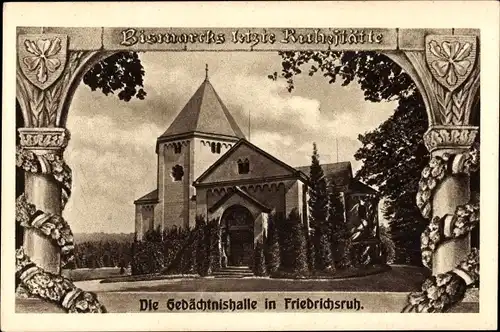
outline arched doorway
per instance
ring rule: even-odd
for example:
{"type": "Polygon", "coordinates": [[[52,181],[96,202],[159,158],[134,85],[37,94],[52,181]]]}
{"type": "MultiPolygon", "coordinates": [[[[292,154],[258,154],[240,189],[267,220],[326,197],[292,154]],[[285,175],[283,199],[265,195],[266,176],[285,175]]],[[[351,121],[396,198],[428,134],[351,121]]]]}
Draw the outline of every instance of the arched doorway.
{"type": "Polygon", "coordinates": [[[253,244],[254,240],[253,231],[254,221],[252,215],[248,209],[240,205],[233,205],[224,212],[221,225],[222,227],[222,247],[227,257],[227,264],[231,266],[249,266],[252,264],[253,256],[253,244]]]}

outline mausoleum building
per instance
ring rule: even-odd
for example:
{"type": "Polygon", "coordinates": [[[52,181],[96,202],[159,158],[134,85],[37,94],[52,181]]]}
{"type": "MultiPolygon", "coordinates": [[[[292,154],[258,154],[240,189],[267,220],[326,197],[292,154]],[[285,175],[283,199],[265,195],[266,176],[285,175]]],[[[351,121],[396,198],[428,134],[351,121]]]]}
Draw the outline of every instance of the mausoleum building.
{"type": "MultiPolygon", "coordinates": [[[[157,188],[135,201],[135,231],[137,240],[141,240],[147,231],[153,229],[164,230],[173,227],[194,227],[196,216],[202,216],[207,220],[218,219],[230,245],[229,265],[249,265],[253,246],[267,232],[267,221],[270,213],[289,215],[292,210],[297,211],[304,223],[308,221],[308,182],[309,166],[292,167],[248,141],[240,128],[207,77],[164,133],[156,141],[157,165],[157,188]]],[[[351,165],[348,161],[322,165],[324,172],[337,191],[341,192],[345,205],[345,216],[353,229],[359,229],[358,236],[365,231],[366,238],[378,238],[378,197],[376,191],[353,178],[351,165]]]]}

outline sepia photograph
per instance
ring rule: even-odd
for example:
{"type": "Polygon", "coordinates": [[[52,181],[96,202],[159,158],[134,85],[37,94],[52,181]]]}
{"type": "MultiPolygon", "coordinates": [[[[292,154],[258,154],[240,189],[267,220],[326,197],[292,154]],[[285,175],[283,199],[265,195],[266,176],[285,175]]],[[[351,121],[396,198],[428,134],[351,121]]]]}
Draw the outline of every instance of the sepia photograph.
{"type": "Polygon", "coordinates": [[[492,200],[488,181],[498,174],[498,136],[498,106],[484,108],[481,97],[499,101],[497,91],[482,92],[483,71],[496,71],[483,65],[483,38],[491,42],[488,32],[474,24],[431,28],[339,26],[286,26],[186,25],[127,25],[11,25],[15,87],[4,101],[4,132],[8,130],[9,144],[3,143],[2,154],[10,153],[10,167],[1,171],[11,182],[9,194],[2,184],[2,230],[9,232],[9,243],[2,238],[2,299],[9,292],[9,315],[30,314],[87,313],[168,314],[176,319],[177,329],[192,329],[194,316],[227,317],[237,314],[304,314],[300,327],[311,330],[319,325],[307,325],[307,314],[394,313],[423,323],[428,318],[407,314],[450,313],[480,314],[497,310],[483,303],[483,283],[495,276],[497,260],[488,257],[497,246],[496,225],[479,226],[480,208],[487,197],[489,219],[499,200],[492,200]],[[485,175],[480,168],[480,151],[495,162],[485,175]],[[480,246],[489,264],[480,282],[480,246]],[[7,257],[14,268],[4,270],[7,257]]]}

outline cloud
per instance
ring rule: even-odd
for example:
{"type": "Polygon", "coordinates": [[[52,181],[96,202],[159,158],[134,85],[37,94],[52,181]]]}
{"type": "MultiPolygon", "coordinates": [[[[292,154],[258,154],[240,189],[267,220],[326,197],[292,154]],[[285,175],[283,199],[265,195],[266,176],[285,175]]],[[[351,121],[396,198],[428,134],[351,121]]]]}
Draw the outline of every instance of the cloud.
{"type": "Polygon", "coordinates": [[[156,187],[155,180],[156,168],[155,141],[161,130],[158,126],[150,123],[138,123],[135,128],[125,128],[120,123],[119,119],[113,119],[104,115],[89,116],[85,115],[73,115],[68,118],[68,127],[73,135],[65,154],[66,161],[72,169],[73,177],[73,191],[72,196],[64,212],[65,217],[71,220],[78,220],[74,224],[74,232],[90,232],[91,230],[112,232],[117,231],[133,231],[134,209],[133,201],[156,187]]]}
{"type": "Polygon", "coordinates": [[[146,147],[150,148],[153,142],[163,133],[164,129],[153,123],[147,122],[137,122],[132,128],[128,128],[120,124],[118,120],[105,115],[96,115],[92,116],[80,115],[76,115],[69,118],[67,126],[74,131],[84,128],[88,135],[77,135],[72,138],[71,142],[78,145],[83,144],[89,144],[101,148],[122,148],[126,146],[134,147],[139,150],[146,147]]]}
{"type": "Polygon", "coordinates": [[[204,79],[205,62],[209,64],[210,81],[239,124],[244,133],[248,133],[248,115],[251,115],[251,141],[291,166],[308,165],[312,151],[312,142],[317,143],[322,163],[336,162],[338,149],[339,161],[350,160],[356,170],[361,164],[353,160],[353,155],[360,146],[357,135],[373,129],[391,114],[396,106],[392,103],[372,103],[364,101],[363,92],[353,83],[345,88],[337,84],[331,85],[322,77],[298,76],[295,81],[296,88],[291,94],[286,91],[286,84],[282,79],[275,82],[266,78],[268,74],[280,69],[280,57],[274,53],[197,53],[150,53],[140,54],[145,70],[145,88],[147,95],[145,100],[119,101],[116,96],[105,96],[99,92],[91,92],[88,87],[81,85],[75,94],[68,119],[68,127],[73,135],[64,157],[73,170],[74,182],[73,195],[64,212],[75,232],[103,231],[108,232],[133,232],[135,211],[132,201],[156,188],[157,157],[155,153],[156,138],[164,132],[204,79]]]}

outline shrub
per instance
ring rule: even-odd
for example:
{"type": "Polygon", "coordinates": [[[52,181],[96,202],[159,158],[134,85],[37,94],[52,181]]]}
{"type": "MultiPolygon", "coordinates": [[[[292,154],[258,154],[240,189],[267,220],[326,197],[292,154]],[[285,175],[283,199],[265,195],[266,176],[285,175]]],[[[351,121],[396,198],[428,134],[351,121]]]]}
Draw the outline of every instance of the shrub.
{"type": "Polygon", "coordinates": [[[281,258],[280,270],[301,275],[307,274],[309,270],[308,261],[308,248],[305,229],[304,228],[300,216],[295,208],[282,223],[277,223],[279,231],[279,238],[281,258]]]}
{"type": "Polygon", "coordinates": [[[321,265],[317,267],[319,271],[331,271],[335,269],[333,263],[331,247],[330,238],[326,232],[326,231],[320,235],[319,244],[319,253],[321,257],[321,261],[320,259],[321,265]]]}
{"type": "Polygon", "coordinates": [[[189,234],[183,246],[178,252],[170,264],[166,268],[163,272],[167,274],[193,274],[197,273],[196,268],[196,233],[192,230],[188,230],[189,234]]]}
{"type": "Polygon", "coordinates": [[[143,237],[143,241],[150,242],[161,242],[162,240],[162,233],[160,230],[160,226],[159,227],[158,225],[156,229],[151,229],[146,232],[143,237]]]}
{"type": "Polygon", "coordinates": [[[340,259],[338,262],[338,267],[343,268],[348,268],[353,266],[352,257],[352,244],[351,240],[348,238],[346,239],[342,239],[339,241],[340,253],[340,259]]]}
{"type": "Polygon", "coordinates": [[[203,217],[198,216],[196,220],[196,224],[195,228],[188,230],[184,230],[179,233],[181,241],[175,253],[167,266],[163,272],[167,274],[192,274],[196,273],[202,276],[210,275],[215,270],[221,267],[221,260],[219,247],[220,235],[220,225],[216,219],[206,223],[203,217]]]}
{"type": "Polygon", "coordinates": [[[160,272],[164,265],[163,253],[162,246],[161,242],[155,242],[142,241],[134,243],[134,253],[131,265],[132,274],[144,274],[155,273],[160,272]]]}
{"type": "Polygon", "coordinates": [[[274,273],[279,269],[280,265],[280,249],[278,229],[278,225],[276,224],[278,221],[275,214],[270,214],[268,221],[268,235],[265,240],[266,244],[264,247],[264,253],[266,264],[267,269],[270,273],[274,273]]]}
{"type": "Polygon", "coordinates": [[[196,221],[196,225],[194,230],[195,234],[195,248],[196,252],[195,261],[194,266],[195,264],[195,269],[199,275],[203,276],[207,275],[208,266],[207,261],[207,243],[206,224],[205,219],[201,216],[197,216],[196,221]]]}
{"type": "Polygon", "coordinates": [[[371,246],[366,244],[365,242],[357,242],[352,244],[351,253],[351,260],[352,266],[357,267],[358,267],[370,264],[372,262],[371,255],[371,246]]]}
{"type": "Polygon", "coordinates": [[[290,227],[291,241],[291,253],[292,259],[291,270],[296,273],[300,275],[302,274],[306,275],[309,271],[308,267],[307,246],[306,236],[304,230],[301,219],[297,211],[295,209],[290,213],[287,224],[288,223],[290,227]]]}
{"type": "Polygon", "coordinates": [[[331,234],[331,248],[333,263],[339,268],[346,268],[352,266],[351,257],[351,245],[350,234],[344,215],[344,211],[345,209],[342,198],[340,193],[336,192],[332,186],[329,187],[329,202],[328,225],[330,229],[329,233],[331,234]]]}
{"type": "Polygon", "coordinates": [[[193,273],[193,261],[192,252],[185,249],[190,243],[192,232],[191,230],[173,227],[162,232],[157,229],[146,233],[143,241],[136,241],[133,245],[133,256],[131,264],[132,274],[144,274],[160,272],[170,268],[174,261],[177,260],[177,268],[174,270],[178,273],[184,273],[183,271],[189,271],[187,273],[193,273]],[[189,252],[189,255],[184,254],[184,252],[189,252]]]}
{"type": "Polygon", "coordinates": [[[278,219],[279,220],[276,224],[276,228],[278,232],[279,243],[280,255],[280,266],[281,270],[291,270],[293,267],[295,258],[294,257],[293,249],[292,232],[292,228],[289,221],[289,218],[285,218],[280,215],[279,214],[278,219]]]}
{"type": "Polygon", "coordinates": [[[314,243],[314,231],[313,229],[310,233],[308,226],[304,224],[304,231],[306,235],[307,247],[308,262],[308,266],[310,271],[314,271],[316,266],[316,249],[314,243]]]}
{"type": "Polygon", "coordinates": [[[390,235],[387,229],[384,225],[380,225],[379,228],[379,236],[381,243],[380,242],[381,259],[381,263],[384,263],[391,264],[394,262],[395,258],[395,244],[390,235]]]}
{"type": "Polygon", "coordinates": [[[164,231],[163,234],[163,244],[164,264],[166,267],[170,266],[175,258],[179,253],[181,249],[185,246],[188,240],[190,233],[188,229],[174,227],[164,231]]]}
{"type": "Polygon", "coordinates": [[[209,242],[208,247],[209,251],[208,255],[209,259],[208,265],[208,269],[207,273],[210,274],[214,271],[221,268],[221,255],[220,251],[219,244],[221,240],[221,228],[218,220],[212,219],[207,225],[207,230],[209,242]]]}
{"type": "Polygon", "coordinates": [[[257,276],[263,276],[267,275],[267,274],[264,251],[264,244],[262,241],[258,241],[255,245],[254,252],[254,256],[253,273],[257,276]]]}

